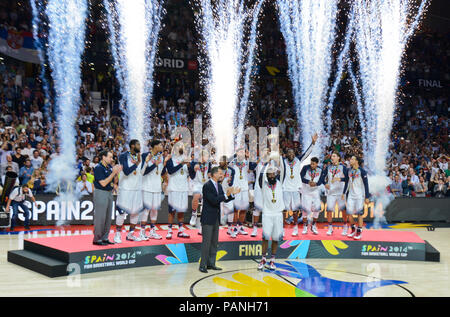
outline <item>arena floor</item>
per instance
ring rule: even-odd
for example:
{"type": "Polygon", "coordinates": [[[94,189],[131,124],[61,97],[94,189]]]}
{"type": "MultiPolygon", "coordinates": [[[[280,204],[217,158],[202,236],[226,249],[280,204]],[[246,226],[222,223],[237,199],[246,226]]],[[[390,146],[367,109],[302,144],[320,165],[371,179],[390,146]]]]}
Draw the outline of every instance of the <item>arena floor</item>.
{"type": "MultiPolygon", "coordinates": [[[[50,230],[53,234],[59,234],[55,228],[42,228],[34,227],[31,232],[14,234],[0,233],[0,287],[8,290],[3,296],[151,296],[199,297],[210,296],[232,297],[237,296],[255,296],[259,297],[270,296],[288,296],[358,297],[362,296],[371,297],[448,297],[450,293],[450,249],[448,245],[450,238],[450,228],[441,226],[435,227],[434,231],[428,230],[426,225],[396,224],[389,230],[403,230],[415,232],[440,252],[440,262],[402,261],[393,260],[317,259],[296,260],[303,270],[309,271],[309,278],[284,277],[268,272],[258,272],[256,260],[219,261],[218,266],[222,267],[224,271],[210,271],[207,275],[198,271],[198,263],[166,265],[101,272],[55,278],[50,278],[17,265],[7,262],[7,251],[23,249],[23,239],[47,236],[50,230]],[[302,292],[294,286],[302,282],[302,292]]],[[[77,226],[78,234],[90,234],[92,226],[82,231],[77,226]]],[[[277,262],[291,265],[284,259],[277,259],[277,262]]]]}

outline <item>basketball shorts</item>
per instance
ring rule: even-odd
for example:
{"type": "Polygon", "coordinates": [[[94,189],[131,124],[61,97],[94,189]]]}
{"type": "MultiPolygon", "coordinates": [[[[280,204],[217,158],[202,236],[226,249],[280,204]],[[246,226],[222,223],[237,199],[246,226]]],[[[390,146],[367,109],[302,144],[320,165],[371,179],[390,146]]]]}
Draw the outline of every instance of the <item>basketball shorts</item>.
{"type": "Polygon", "coordinates": [[[187,211],[188,207],[188,192],[186,191],[184,192],[168,192],[168,198],[169,212],[178,212],[183,213],[187,211]]]}
{"type": "Polygon", "coordinates": [[[143,201],[143,196],[141,190],[129,190],[119,189],[117,199],[116,206],[120,214],[126,213],[129,214],[136,214],[144,210],[143,201]]]}
{"type": "Polygon", "coordinates": [[[248,190],[246,191],[242,191],[235,195],[234,204],[234,209],[237,210],[247,210],[249,207],[249,197],[248,190]]]}
{"type": "Polygon", "coordinates": [[[346,204],[345,205],[345,200],[343,200],[341,195],[331,195],[327,196],[327,211],[332,212],[333,212],[335,211],[336,203],[339,211],[345,210],[346,204]]]}
{"type": "Polygon", "coordinates": [[[354,215],[363,215],[364,211],[364,198],[351,198],[350,196],[347,200],[347,214],[354,215]]]}
{"type": "Polygon", "coordinates": [[[295,211],[299,210],[301,205],[301,199],[300,194],[297,190],[297,192],[292,192],[284,191],[283,194],[284,202],[286,210],[295,211]]]}
{"type": "Polygon", "coordinates": [[[281,211],[278,213],[262,213],[262,231],[263,239],[265,240],[282,241],[283,237],[283,214],[281,211]]]}
{"type": "Polygon", "coordinates": [[[160,211],[161,205],[162,196],[160,192],[151,192],[143,191],[143,204],[145,209],[150,210],[156,210],[160,211]]]}
{"type": "Polygon", "coordinates": [[[303,194],[301,198],[302,203],[301,206],[302,211],[307,213],[307,214],[321,211],[321,203],[320,196],[318,195],[311,195],[303,194]]]}

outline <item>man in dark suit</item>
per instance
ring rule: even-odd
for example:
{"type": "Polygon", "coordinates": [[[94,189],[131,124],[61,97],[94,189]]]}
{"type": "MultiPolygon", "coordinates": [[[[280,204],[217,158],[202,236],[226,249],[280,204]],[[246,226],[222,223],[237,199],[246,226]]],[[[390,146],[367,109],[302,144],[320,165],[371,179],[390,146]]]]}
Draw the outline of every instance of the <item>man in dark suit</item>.
{"type": "Polygon", "coordinates": [[[202,232],[202,237],[201,260],[199,270],[204,273],[208,273],[207,269],[220,270],[222,269],[215,266],[219,231],[220,205],[221,202],[227,202],[234,199],[234,195],[240,192],[240,188],[229,187],[225,196],[225,194],[220,183],[224,177],[223,171],[218,167],[213,167],[210,172],[211,176],[210,180],[204,184],[202,189],[203,201],[203,208],[201,216],[202,232]]]}

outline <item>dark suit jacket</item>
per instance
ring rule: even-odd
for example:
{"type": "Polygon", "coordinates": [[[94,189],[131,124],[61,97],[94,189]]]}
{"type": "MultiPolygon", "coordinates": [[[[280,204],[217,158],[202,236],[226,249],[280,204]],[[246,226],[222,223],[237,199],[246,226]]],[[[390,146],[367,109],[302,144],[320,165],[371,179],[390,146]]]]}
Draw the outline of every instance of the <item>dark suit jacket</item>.
{"type": "Polygon", "coordinates": [[[230,197],[226,200],[221,184],[218,184],[218,193],[213,183],[210,179],[209,181],[204,184],[202,189],[203,201],[203,207],[201,217],[201,225],[215,225],[220,216],[220,203],[230,201],[234,199],[234,197],[230,197]]]}

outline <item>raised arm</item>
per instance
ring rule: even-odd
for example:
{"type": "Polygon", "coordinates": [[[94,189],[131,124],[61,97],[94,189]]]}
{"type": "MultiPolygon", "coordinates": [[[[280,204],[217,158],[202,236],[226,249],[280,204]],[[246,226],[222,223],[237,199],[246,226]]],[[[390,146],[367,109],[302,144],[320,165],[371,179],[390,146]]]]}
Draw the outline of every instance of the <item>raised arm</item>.
{"type": "Polygon", "coordinates": [[[310,145],[305,152],[300,155],[296,156],[300,161],[301,162],[302,162],[311,154],[313,147],[314,143],[311,143],[310,145]]]}

